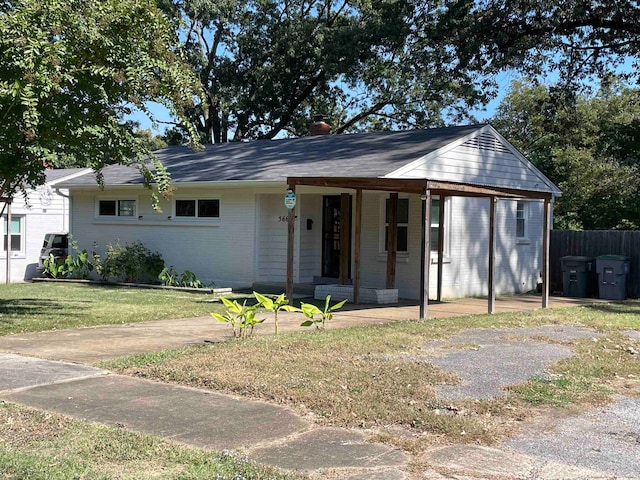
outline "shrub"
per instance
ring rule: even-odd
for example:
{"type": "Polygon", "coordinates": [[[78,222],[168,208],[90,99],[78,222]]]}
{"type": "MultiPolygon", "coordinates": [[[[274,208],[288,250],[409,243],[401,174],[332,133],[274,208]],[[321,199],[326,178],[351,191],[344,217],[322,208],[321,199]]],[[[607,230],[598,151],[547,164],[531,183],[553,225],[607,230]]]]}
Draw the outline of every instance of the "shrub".
{"type": "Polygon", "coordinates": [[[113,278],[117,281],[121,281],[131,283],[152,283],[157,282],[158,276],[164,268],[164,261],[159,253],[153,253],[139,241],[122,245],[117,241],[113,244],[107,245],[106,252],[104,260],[94,252],[94,259],[99,259],[96,263],[96,269],[102,280],[107,281],[113,278]]]}

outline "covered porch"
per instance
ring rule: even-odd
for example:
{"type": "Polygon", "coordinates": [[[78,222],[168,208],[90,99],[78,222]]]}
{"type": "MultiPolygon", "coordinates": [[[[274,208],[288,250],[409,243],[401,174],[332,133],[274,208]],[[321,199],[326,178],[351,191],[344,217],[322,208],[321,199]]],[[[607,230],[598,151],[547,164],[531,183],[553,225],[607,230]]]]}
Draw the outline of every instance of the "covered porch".
{"type": "MultiPolygon", "coordinates": [[[[419,195],[422,207],[420,219],[422,235],[421,245],[420,276],[416,281],[420,283],[419,307],[418,318],[425,319],[429,317],[427,310],[430,296],[429,287],[429,268],[437,268],[437,286],[431,297],[439,302],[442,298],[443,244],[442,237],[437,243],[437,262],[432,267],[430,256],[432,240],[430,236],[432,197],[436,196],[440,199],[451,197],[474,197],[487,199],[490,213],[487,226],[489,234],[488,255],[487,296],[485,312],[492,313],[497,312],[494,281],[496,240],[495,211],[498,199],[533,199],[542,201],[544,214],[543,227],[540,232],[542,240],[542,296],[537,301],[538,306],[547,307],[549,302],[548,271],[548,253],[552,194],[547,191],[535,191],[512,188],[496,187],[420,179],[315,177],[289,177],[287,181],[289,193],[295,195],[296,186],[327,187],[341,191],[340,196],[344,205],[343,212],[347,212],[352,193],[355,200],[353,221],[347,214],[342,219],[344,226],[352,221],[354,233],[353,270],[349,276],[350,261],[346,254],[340,258],[339,284],[344,285],[351,283],[353,303],[358,305],[362,300],[361,269],[362,212],[362,191],[388,192],[390,208],[385,289],[395,289],[397,248],[396,244],[398,220],[395,214],[399,193],[419,195]]],[[[289,209],[287,221],[288,228],[286,290],[288,298],[293,299],[294,265],[294,241],[296,212],[295,205],[289,209]]],[[[440,235],[444,232],[443,224],[444,216],[442,212],[438,216],[440,235]]],[[[348,244],[348,228],[343,228],[344,236],[340,238],[340,243],[348,244]]],[[[444,208],[444,201],[439,201],[440,209],[444,208]]],[[[341,248],[339,252],[348,252],[349,248],[341,248]]]]}

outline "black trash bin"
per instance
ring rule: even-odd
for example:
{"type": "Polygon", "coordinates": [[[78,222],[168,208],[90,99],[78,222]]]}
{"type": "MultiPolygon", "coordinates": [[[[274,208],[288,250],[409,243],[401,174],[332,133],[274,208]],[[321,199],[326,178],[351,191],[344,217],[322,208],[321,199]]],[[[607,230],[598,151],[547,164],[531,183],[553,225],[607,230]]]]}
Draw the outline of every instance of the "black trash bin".
{"type": "Polygon", "coordinates": [[[560,258],[563,275],[563,292],[564,296],[573,297],[578,297],[583,298],[588,296],[588,290],[591,273],[593,270],[593,258],[582,256],[566,256],[560,258]]]}
{"type": "Polygon", "coordinates": [[[626,300],[626,277],[629,272],[630,262],[630,257],[615,255],[601,255],[596,258],[596,271],[598,275],[599,298],[610,300],[626,300]]]}

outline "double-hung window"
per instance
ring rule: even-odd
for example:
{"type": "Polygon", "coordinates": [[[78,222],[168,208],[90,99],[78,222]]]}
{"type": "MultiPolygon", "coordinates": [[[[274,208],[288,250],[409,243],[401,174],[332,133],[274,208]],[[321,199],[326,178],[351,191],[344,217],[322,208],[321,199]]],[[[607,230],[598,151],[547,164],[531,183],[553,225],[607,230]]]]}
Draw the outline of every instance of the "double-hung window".
{"type": "Polygon", "coordinates": [[[136,217],[136,199],[98,199],[97,215],[100,217],[136,217]]]}
{"type": "Polygon", "coordinates": [[[528,237],[527,236],[528,204],[528,202],[524,201],[517,201],[516,212],[516,237],[517,241],[522,242],[526,242],[528,237]]]}
{"type": "MultiPolygon", "coordinates": [[[[11,233],[11,249],[12,254],[17,254],[23,252],[23,244],[24,246],[23,237],[23,216],[12,216],[10,229],[11,233]]],[[[7,219],[6,216],[2,218],[4,239],[3,242],[3,251],[6,252],[8,239],[7,230],[7,219]]]]}
{"type": "MultiPolygon", "coordinates": [[[[397,252],[408,252],[408,233],[409,211],[409,198],[399,198],[397,205],[397,252]]],[[[385,223],[384,246],[384,252],[388,251],[389,231],[390,203],[390,199],[386,198],[385,201],[385,223]]]]}
{"type": "Polygon", "coordinates": [[[439,228],[440,206],[440,201],[441,201],[439,197],[432,197],[431,204],[430,229],[430,250],[433,252],[437,252],[439,243],[439,228]]]}
{"type": "Polygon", "coordinates": [[[219,219],[220,215],[220,199],[176,199],[174,206],[175,219],[209,219],[207,220],[219,219]]]}

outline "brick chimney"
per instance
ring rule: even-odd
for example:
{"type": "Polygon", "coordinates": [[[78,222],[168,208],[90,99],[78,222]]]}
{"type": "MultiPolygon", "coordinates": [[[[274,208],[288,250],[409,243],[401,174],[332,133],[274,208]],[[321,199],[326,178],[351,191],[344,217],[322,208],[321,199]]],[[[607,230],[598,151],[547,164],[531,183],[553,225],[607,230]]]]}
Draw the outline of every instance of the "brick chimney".
{"type": "Polygon", "coordinates": [[[311,136],[324,135],[329,135],[331,129],[330,125],[323,121],[327,118],[323,115],[314,115],[313,118],[314,123],[309,127],[309,132],[311,136]]]}

